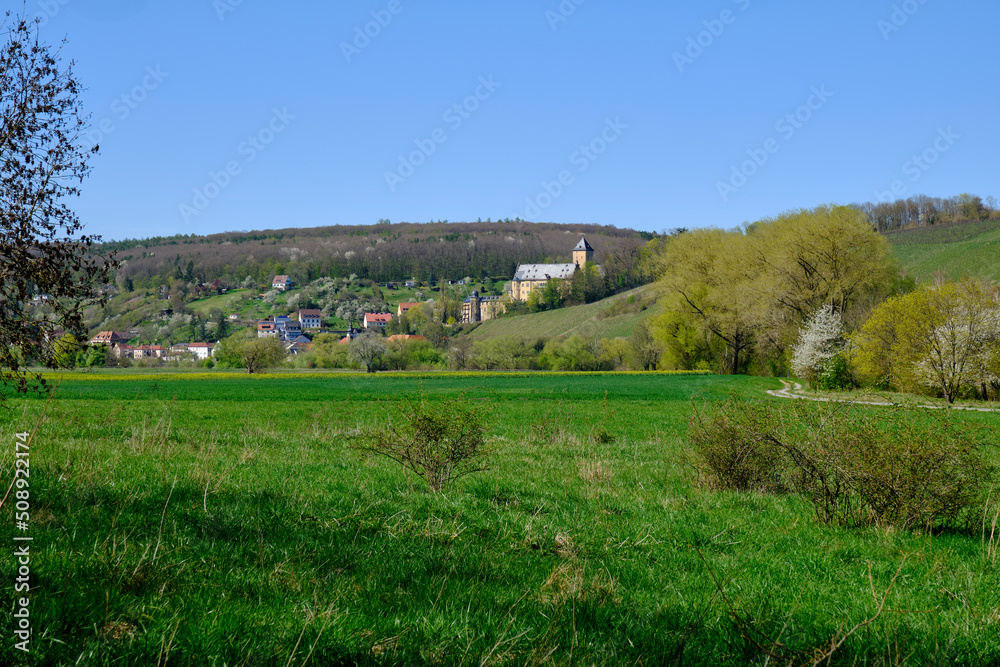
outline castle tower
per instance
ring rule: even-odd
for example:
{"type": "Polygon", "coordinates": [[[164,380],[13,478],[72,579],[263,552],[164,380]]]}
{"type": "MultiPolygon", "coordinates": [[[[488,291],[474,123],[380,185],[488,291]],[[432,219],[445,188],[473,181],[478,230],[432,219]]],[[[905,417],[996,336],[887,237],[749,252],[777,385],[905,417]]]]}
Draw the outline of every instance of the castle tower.
{"type": "Polygon", "coordinates": [[[594,262],[594,250],[583,236],[579,243],[573,248],[573,263],[582,269],[587,262],[594,262]]]}
{"type": "Polygon", "coordinates": [[[481,314],[480,298],[478,292],[474,290],[472,293],[470,301],[470,314],[469,321],[474,323],[482,321],[481,314]]]}

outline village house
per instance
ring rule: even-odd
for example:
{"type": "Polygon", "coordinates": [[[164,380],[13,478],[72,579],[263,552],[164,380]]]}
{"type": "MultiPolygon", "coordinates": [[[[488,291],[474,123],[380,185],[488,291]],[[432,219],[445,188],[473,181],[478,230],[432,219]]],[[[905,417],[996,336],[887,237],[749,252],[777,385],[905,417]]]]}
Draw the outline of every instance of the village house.
{"type": "Polygon", "coordinates": [[[318,309],[300,309],[298,313],[298,320],[301,325],[302,329],[318,329],[322,327],[322,311],[318,309]]]}
{"type": "Polygon", "coordinates": [[[532,290],[543,287],[552,279],[571,280],[578,269],[582,269],[588,262],[594,262],[594,250],[584,237],[573,249],[572,254],[573,262],[565,264],[527,264],[519,265],[510,285],[510,293],[512,298],[519,301],[527,301],[532,290]]]}
{"type": "Polygon", "coordinates": [[[297,337],[302,337],[302,327],[300,322],[292,320],[286,320],[277,324],[280,334],[285,341],[289,341],[297,337]]]}
{"type": "Polygon", "coordinates": [[[276,275],[272,281],[272,289],[277,289],[281,291],[285,291],[289,289],[293,286],[293,281],[286,275],[276,275]]]}
{"type": "Polygon", "coordinates": [[[137,360],[147,358],[153,358],[160,359],[166,356],[167,351],[164,347],[157,345],[141,345],[132,348],[132,358],[137,360]]]}
{"type": "Polygon", "coordinates": [[[271,337],[279,337],[279,331],[274,321],[259,321],[257,327],[257,334],[258,338],[271,337]]]}
{"type": "Polygon", "coordinates": [[[414,303],[409,303],[405,302],[399,304],[397,310],[397,317],[402,315],[407,312],[411,309],[421,306],[422,304],[418,302],[414,303]]]}
{"type": "Polygon", "coordinates": [[[365,313],[363,327],[368,330],[377,330],[384,329],[393,317],[391,313],[365,313]]]}
{"type": "Polygon", "coordinates": [[[103,345],[110,348],[117,344],[125,343],[132,338],[123,332],[107,331],[102,331],[89,340],[91,345],[103,345]]]}
{"type": "Polygon", "coordinates": [[[496,296],[480,296],[478,292],[474,290],[470,296],[463,301],[460,323],[473,323],[487,321],[496,317],[506,309],[502,297],[496,296]]]}
{"type": "Polygon", "coordinates": [[[211,356],[213,348],[212,344],[205,342],[201,342],[197,343],[190,343],[188,346],[188,351],[194,354],[199,360],[203,360],[207,359],[211,356]]]}
{"type": "Polygon", "coordinates": [[[427,340],[424,336],[420,335],[400,334],[397,334],[387,337],[387,342],[406,342],[410,341],[427,340]]]}

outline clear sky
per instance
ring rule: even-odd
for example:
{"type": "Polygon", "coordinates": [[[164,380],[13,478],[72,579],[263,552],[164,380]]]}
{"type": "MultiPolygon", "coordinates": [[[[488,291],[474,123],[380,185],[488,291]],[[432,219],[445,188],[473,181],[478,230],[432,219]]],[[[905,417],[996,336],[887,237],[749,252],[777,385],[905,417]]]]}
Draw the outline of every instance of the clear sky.
{"type": "MultiPolygon", "coordinates": [[[[90,232],[112,239],[234,230],[412,221],[517,218],[539,221],[606,224],[655,231],[676,227],[730,227],[795,208],[924,194],[998,196],[1000,52],[996,44],[1000,5],[994,0],[842,0],[835,2],[592,0],[364,0],[334,2],[299,0],[27,0],[26,13],[43,18],[42,39],[54,44],[65,37],[64,57],[73,58],[100,151],[76,207],[90,232]]],[[[1,0],[18,11],[23,0],[1,0]]]]}

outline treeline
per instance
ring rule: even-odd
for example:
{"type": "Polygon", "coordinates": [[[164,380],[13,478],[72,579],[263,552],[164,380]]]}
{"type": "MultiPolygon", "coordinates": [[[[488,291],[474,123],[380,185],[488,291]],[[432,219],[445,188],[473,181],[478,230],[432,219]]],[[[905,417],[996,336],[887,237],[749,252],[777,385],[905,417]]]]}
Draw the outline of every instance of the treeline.
{"type": "Polygon", "coordinates": [[[415,279],[420,280],[510,278],[519,263],[571,262],[572,247],[585,234],[597,252],[598,262],[612,270],[614,289],[629,289],[645,280],[639,269],[639,255],[645,243],[656,236],[650,233],[607,226],[517,222],[438,223],[426,224],[384,222],[374,225],[238,232],[198,237],[175,237],[104,244],[104,251],[116,251],[123,264],[118,277],[121,284],[128,280],[135,289],[152,289],[178,278],[206,283],[219,280],[235,286],[249,278],[261,285],[276,275],[288,275],[300,285],[322,277],[355,277],[381,282],[415,279]]]}
{"type": "Polygon", "coordinates": [[[940,198],[921,195],[889,202],[869,202],[852,205],[864,214],[869,224],[878,231],[883,233],[902,229],[987,220],[1000,220],[1000,209],[995,198],[990,197],[984,202],[981,197],[970,194],[962,194],[954,197],[940,198]]]}
{"type": "MultiPolygon", "coordinates": [[[[644,324],[639,325],[629,338],[589,338],[579,335],[551,338],[528,338],[517,336],[474,341],[466,336],[434,335],[436,328],[432,323],[428,328],[429,338],[419,334],[415,337],[393,336],[386,338],[376,334],[366,334],[349,342],[343,342],[340,336],[321,334],[316,337],[311,350],[286,360],[287,365],[300,368],[363,369],[370,372],[409,370],[533,370],[578,371],[655,370],[658,348],[644,324]]],[[[223,367],[243,367],[239,358],[222,356],[215,361],[223,367]]]]}

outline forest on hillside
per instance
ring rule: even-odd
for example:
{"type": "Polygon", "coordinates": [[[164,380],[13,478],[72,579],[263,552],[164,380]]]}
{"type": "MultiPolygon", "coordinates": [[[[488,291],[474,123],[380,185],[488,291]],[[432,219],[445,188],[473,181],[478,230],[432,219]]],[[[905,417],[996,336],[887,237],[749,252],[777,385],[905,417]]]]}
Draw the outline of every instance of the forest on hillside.
{"type": "Polygon", "coordinates": [[[883,233],[904,229],[970,222],[994,219],[1000,219],[1000,206],[995,198],[991,196],[984,201],[979,195],[964,193],[956,196],[943,198],[921,195],[890,201],[868,202],[852,205],[863,213],[871,226],[878,232],[883,233]]]}
{"type": "Polygon", "coordinates": [[[126,280],[136,289],[152,289],[176,279],[207,284],[216,280],[235,285],[250,277],[256,283],[267,283],[274,275],[285,274],[301,285],[322,277],[356,277],[381,282],[414,279],[425,281],[465,278],[510,278],[520,263],[570,262],[573,247],[584,235],[595,249],[598,263],[614,273],[616,288],[625,289],[640,284],[639,251],[655,234],[608,226],[518,222],[432,223],[392,223],[384,221],[374,225],[340,226],[222,233],[206,236],[176,236],[104,243],[103,250],[115,252],[122,265],[118,275],[120,283],[126,280]]]}

